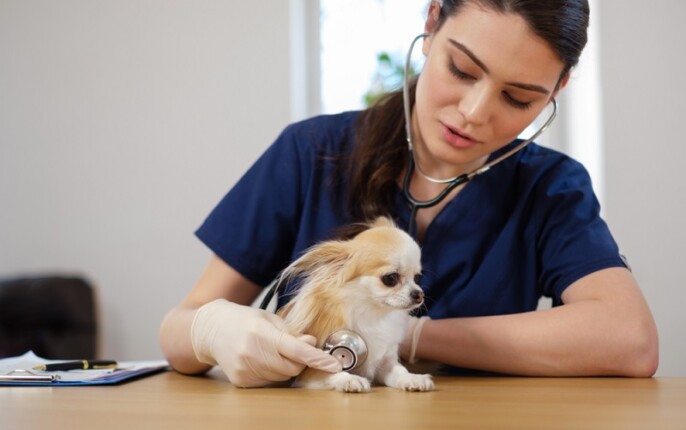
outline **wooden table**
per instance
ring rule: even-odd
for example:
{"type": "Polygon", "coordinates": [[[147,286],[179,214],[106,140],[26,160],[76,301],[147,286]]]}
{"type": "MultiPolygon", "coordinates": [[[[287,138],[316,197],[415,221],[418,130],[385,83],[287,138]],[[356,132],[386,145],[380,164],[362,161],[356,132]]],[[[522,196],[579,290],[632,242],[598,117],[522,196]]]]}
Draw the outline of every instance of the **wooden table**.
{"type": "Polygon", "coordinates": [[[621,378],[484,378],[440,377],[435,379],[437,390],[429,393],[409,393],[376,386],[371,393],[357,394],[286,388],[236,389],[217,371],[205,377],[192,377],[167,372],[117,386],[83,387],[0,387],[0,430],[43,429],[198,429],[340,429],[353,430],[364,429],[387,430],[410,429],[623,429],[686,429],[686,378],[625,379],[621,378]]]}

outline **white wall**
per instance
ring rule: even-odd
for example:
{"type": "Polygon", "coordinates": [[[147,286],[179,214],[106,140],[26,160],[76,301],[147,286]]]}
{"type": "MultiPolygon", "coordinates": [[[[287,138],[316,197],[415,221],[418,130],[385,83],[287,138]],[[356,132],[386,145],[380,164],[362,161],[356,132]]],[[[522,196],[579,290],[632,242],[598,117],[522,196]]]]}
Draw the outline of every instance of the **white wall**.
{"type": "Polygon", "coordinates": [[[0,277],[54,271],[85,274],[98,289],[102,320],[102,355],[125,359],[161,357],[157,336],[158,326],[165,312],[188,292],[210,255],[192,233],[213,206],[290,119],[289,3],[282,0],[261,2],[201,0],[0,0],[0,277]]]}
{"type": "Polygon", "coordinates": [[[686,376],[686,265],[684,261],[686,257],[686,180],[684,174],[686,155],[686,141],[684,137],[686,58],[684,54],[686,3],[678,0],[658,0],[649,2],[637,0],[600,0],[599,4],[601,17],[601,66],[603,97],[606,216],[623,251],[626,255],[656,317],[661,338],[661,357],[658,375],[686,376]]]}

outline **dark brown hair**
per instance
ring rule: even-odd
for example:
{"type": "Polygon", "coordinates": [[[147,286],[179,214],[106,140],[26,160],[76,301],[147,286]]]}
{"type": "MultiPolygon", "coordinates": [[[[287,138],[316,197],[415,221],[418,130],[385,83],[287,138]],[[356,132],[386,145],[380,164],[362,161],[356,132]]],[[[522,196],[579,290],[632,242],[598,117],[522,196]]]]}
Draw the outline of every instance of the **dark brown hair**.
{"type": "MultiPolygon", "coordinates": [[[[350,182],[347,204],[354,220],[364,222],[382,215],[391,215],[392,201],[400,177],[407,163],[408,154],[405,127],[402,90],[384,96],[371,107],[361,113],[356,124],[355,145],[343,169],[350,182]]],[[[517,14],[526,20],[533,32],[546,41],[565,65],[557,85],[577,63],[587,40],[587,30],[589,19],[589,6],[587,0],[443,0],[436,29],[440,29],[448,17],[456,15],[465,4],[472,3],[496,12],[517,14]]],[[[411,83],[410,91],[411,105],[414,104],[416,80],[411,83]]]]}

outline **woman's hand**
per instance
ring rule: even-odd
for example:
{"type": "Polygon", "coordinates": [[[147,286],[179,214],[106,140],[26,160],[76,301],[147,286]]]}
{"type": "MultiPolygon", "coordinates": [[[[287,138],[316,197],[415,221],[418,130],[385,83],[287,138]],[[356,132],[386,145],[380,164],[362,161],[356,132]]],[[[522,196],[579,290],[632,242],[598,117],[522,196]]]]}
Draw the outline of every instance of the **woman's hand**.
{"type": "Polygon", "coordinates": [[[236,304],[223,299],[217,299],[200,307],[195,314],[191,329],[191,341],[196,357],[200,362],[212,365],[218,364],[233,384],[242,387],[254,387],[265,386],[272,382],[285,381],[301,373],[306,366],[327,372],[335,373],[341,371],[341,365],[334,357],[315,347],[316,339],[308,335],[294,337],[287,332],[284,321],[274,314],[263,310],[236,304]]]}

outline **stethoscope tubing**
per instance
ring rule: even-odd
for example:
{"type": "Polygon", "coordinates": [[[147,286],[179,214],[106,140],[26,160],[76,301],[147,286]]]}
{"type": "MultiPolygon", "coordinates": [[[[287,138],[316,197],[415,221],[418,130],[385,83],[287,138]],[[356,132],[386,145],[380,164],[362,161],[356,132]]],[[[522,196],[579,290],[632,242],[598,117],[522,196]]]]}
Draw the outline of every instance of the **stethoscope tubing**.
{"type": "MultiPolygon", "coordinates": [[[[440,203],[457,187],[467,183],[477,176],[482,174],[522,149],[543,133],[552,123],[556,117],[558,110],[558,105],[556,100],[552,97],[553,110],[550,116],[544,124],[530,137],[503,154],[497,157],[478,168],[471,171],[449,179],[440,179],[426,178],[433,182],[446,184],[445,188],[434,198],[426,200],[420,200],[414,197],[410,189],[411,181],[416,166],[413,150],[409,88],[411,61],[412,52],[417,41],[430,35],[424,33],[414,37],[407,54],[405,68],[405,74],[403,82],[403,102],[408,149],[408,163],[403,182],[403,189],[405,197],[412,207],[407,229],[409,235],[415,237],[416,216],[419,209],[430,208],[440,203]]],[[[278,291],[284,281],[280,275],[272,284],[260,305],[260,309],[266,309],[273,297],[278,291]]]]}
{"type": "Polygon", "coordinates": [[[412,55],[416,42],[431,35],[423,33],[413,39],[407,54],[404,72],[403,89],[403,103],[405,120],[406,138],[408,146],[408,164],[403,182],[403,190],[406,198],[412,207],[407,229],[409,234],[414,237],[416,216],[419,209],[429,208],[438,204],[446,198],[452,190],[459,186],[467,183],[475,177],[484,173],[494,166],[508,158],[525,147],[547,130],[557,116],[558,106],[556,99],[551,97],[553,110],[550,116],[542,126],[531,136],[508,151],[476,169],[452,178],[442,179],[426,178],[435,183],[443,183],[447,186],[434,198],[426,200],[420,200],[414,197],[410,189],[411,181],[416,165],[414,157],[411,120],[411,111],[409,91],[409,85],[412,55]]]}

